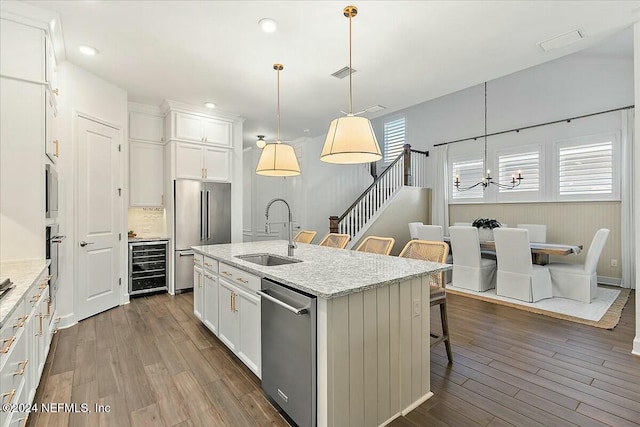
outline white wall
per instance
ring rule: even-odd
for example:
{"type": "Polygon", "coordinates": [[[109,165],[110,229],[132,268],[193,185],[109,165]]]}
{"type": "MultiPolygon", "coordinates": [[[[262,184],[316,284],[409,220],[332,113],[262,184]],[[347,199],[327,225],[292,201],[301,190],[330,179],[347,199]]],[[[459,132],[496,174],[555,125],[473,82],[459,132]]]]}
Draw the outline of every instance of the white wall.
{"type": "MultiPolygon", "coordinates": [[[[640,252],[640,172],[640,133],[640,115],[636,114],[635,118],[634,135],[636,135],[634,142],[634,159],[633,166],[635,171],[634,176],[634,190],[633,195],[634,199],[635,223],[635,241],[636,283],[640,283],[640,252]]],[[[634,98],[636,105],[640,105],[640,23],[634,24],[634,59],[635,63],[634,74],[634,98]]],[[[633,353],[640,356],[640,290],[637,285],[635,294],[636,300],[636,334],[633,343],[633,353]]]]}
{"type": "MultiPolygon", "coordinates": [[[[57,67],[60,93],[58,100],[58,117],[56,125],[60,141],[60,159],[58,165],[60,200],[60,233],[67,237],[60,248],[60,267],[59,286],[57,298],[57,310],[62,319],[60,325],[64,327],[76,322],[74,311],[76,290],[74,263],[77,248],[76,221],[74,209],[76,202],[75,186],[76,162],[75,154],[77,150],[74,129],[76,125],[76,113],[82,113],[119,127],[123,153],[121,169],[121,181],[125,190],[121,196],[122,210],[121,229],[126,237],[128,186],[126,182],[127,148],[127,92],[68,62],[64,62],[57,67]]],[[[127,242],[126,238],[122,240],[121,250],[123,286],[123,297],[126,292],[126,248],[127,242]]]]}
{"type": "MultiPolygon", "coordinates": [[[[586,50],[488,82],[487,111],[488,133],[505,130],[602,111],[634,104],[633,93],[633,56],[605,56],[586,50]]],[[[403,115],[406,119],[407,142],[416,150],[432,150],[434,144],[482,135],[484,131],[484,85],[478,85],[371,120],[379,140],[382,144],[382,129],[384,121],[403,115]]],[[[433,155],[429,159],[428,169],[432,169],[433,155]]],[[[430,176],[428,186],[432,185],[430,176]]]]}

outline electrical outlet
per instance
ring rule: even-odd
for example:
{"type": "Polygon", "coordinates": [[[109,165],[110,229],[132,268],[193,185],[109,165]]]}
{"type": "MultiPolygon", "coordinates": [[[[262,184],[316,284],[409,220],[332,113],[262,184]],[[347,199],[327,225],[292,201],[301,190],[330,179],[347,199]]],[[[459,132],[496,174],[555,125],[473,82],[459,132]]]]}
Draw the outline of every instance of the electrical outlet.
{"type": "Polygon", "coordinates": [[[420,301],[419,299],[415,299],[414,301],[413,299],[413,316],[415,317],[420,316],[420,301]]]}
{"type": "Polygon", "coordinates": [[[618,265],[617,259],[611,259],[610,262],[610,266],[613,267],[617,267],[618,265]]]}

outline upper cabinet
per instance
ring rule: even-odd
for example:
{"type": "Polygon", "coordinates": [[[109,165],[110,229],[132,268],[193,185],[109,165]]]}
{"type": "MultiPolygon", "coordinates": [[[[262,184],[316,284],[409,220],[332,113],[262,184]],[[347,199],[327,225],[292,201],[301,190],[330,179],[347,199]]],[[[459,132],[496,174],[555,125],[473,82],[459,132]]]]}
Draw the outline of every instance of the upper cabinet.
{"type": "Polygon", "coordinates": [[[11,77],[36,83],[46,83],[46,35],[44,30],[12,21],[3,19],[0,28],[0,75],[7,77],[11,77]]]}
{"type": "Polygon", "coordinates": [[[143,111],[133,111],[134,104],[130,103],[129,120],[129,140],[161,143],[164,142],[164,116],[159,112],[143,111]]]}
{"type": "Polygon", "coordinates": [[[171,130],[171,139],[189,142],[198,142],[219,145],[229,147],[231,146],[231,122],[203,116],[202,115],[179,112],[171,112],[171,119],[172,123],[171,130]]]}
{"type": "Polygon", "coordinates": [[[158,107],[130,102],[129,107],[129,124],[128,128],[129,136],[129,207],[163,207],[165,203],[164,191],[165,177],[164,167],[165,163],[164,152],[165,148],[164,127],[164,116],[158,107]]]}

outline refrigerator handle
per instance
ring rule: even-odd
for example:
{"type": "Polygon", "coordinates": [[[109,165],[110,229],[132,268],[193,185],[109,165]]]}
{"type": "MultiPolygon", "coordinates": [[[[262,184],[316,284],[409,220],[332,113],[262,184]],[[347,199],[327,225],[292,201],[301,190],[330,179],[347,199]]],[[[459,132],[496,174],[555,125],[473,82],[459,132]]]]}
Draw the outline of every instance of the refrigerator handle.
{"type": "Polygon", "coordinates": [[[200,200],[200,241],[205,240],[205,224],[204,209],[205,211],[204,204],[204,191],[200,191],[201,195],[200,200]]]}
{"type": "Polygon", "coordinates": [[[207,196],[206,220],[207,230],[207,240],[211,239],[210,232],[210,222],[209,224],[210,219],[211,193],[208,189],[206,192],[207,196]]]}

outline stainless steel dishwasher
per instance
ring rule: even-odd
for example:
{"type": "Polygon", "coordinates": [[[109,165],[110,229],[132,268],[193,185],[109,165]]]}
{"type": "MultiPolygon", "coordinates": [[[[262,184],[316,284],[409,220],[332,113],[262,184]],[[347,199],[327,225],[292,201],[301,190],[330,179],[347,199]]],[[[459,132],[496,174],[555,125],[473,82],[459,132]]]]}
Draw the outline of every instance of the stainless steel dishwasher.
{"type": "Polygon", "coordinates": [[[261,296],[262,368],[262,388],[299,427],[316,427],[316,298],[267,279],[262,279],[262,290],[258,292],[261,296]]]}

